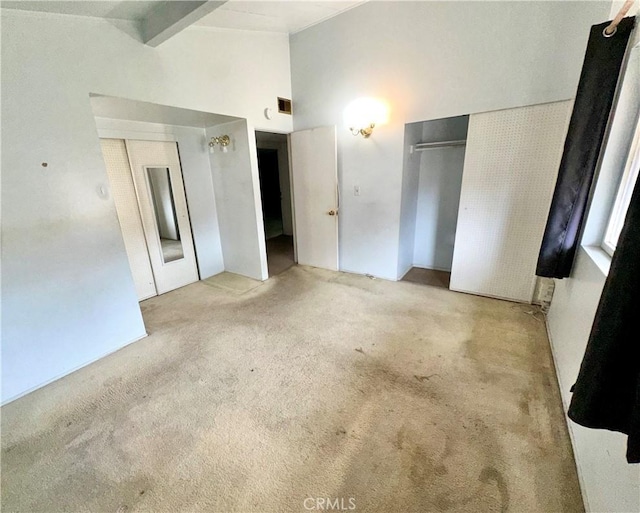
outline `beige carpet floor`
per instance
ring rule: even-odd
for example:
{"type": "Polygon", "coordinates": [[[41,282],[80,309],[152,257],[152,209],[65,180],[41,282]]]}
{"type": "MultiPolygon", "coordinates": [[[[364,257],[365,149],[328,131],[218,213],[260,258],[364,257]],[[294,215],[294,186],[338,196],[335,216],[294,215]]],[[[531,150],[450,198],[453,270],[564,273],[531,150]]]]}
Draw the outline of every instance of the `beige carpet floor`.
{"type": "Polygon", "coordinates": [[[543,322],[531,307],[404,282],[397,283],[301,267],[295,267],[241,295],[199,282],[141,303],[150,336],[2,408],[2,512],[303,512],[328,498],[361,512],[582,512],[582,503],[543,322]]]}
{"type": "Polygon", "coordinates": [[[242,295],[256,288],[264,285],[264,282],[247,277],[228,272],[223,272],[201,281],[200,283],[215,287],[221,288],[225,291],[237,295],[242,295]]]}

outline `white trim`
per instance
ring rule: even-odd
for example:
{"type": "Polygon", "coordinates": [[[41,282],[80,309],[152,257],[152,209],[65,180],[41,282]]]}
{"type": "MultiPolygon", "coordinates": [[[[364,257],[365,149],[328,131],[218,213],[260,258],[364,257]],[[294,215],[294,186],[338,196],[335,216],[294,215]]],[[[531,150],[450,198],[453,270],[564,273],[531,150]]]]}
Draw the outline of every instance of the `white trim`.
{"type": "Polygon", "coordinates": [[[404,278],[408,273],[414,266],[413,264],[408,264],[410,265],[406,266],[406,270],[399,272],[398,275],[397,281],[402,281],[404,278]]]}
{"type": "Polygon", "coordinates": [[[99,138],[104,139],[113,139],[136,140],[170,142],[177,142],[176,136],[171,134],[164,134],[149,132],[140,132],[98,129],[99,138]]]}
{"type": "Polygon", "coordinates": [[[589,257],[593,262],[599,269],[605,277],[608,276],[611,264],[612,258],[610,254],[601,247],[593,245],[594,246],[582,246],[582,248],[589,257]]]}
{"type": "Polygon", "coordinates": [[[547,315],[544,315],[544,322],[554,367],[554,371],[560,394],[563,407],[563,414],[572,446],[573,451],[573,459],[575,463],[584,507],[586,512],[590,512],[591,510],[589,503],[587,489],[583,477],[583,473],[581,465],[576,456],[577,452],[577,448],[571,423],[568,418],[567,413],[569,405],[565,402],[564,394],[561,392],[564,390],[562,381],[558,369],[559,367],[556,358],[552,336],[547,317],[547,315]]]}
{"type": "Polygon", "coordinates": [[[610,244],[610,242],[606,240],[604,240],[601,245],[601,249],[609,255],[609,257],[613,257],[616,248],[610,244]]]}
{"type": "Polygon", "coordinates": [[[114,349],[100,355],[63,373],[41,383],[22,392],[15,396],[11,397],[0,404],[0,406],[3,406],[52,383],[91,364],[116,352],[148,336],[147,331],[144,334],[133,339],[121,345],[114,349]]]}
{"type": "MultiPolygon", "coordinates": [[[[471,291],[458,288],[453,288],[452,289],[450,285],[449,290],[454,292],[463,293],[471,295],[482,298],[490,298],[514,303],[525,304],[533,305],[533,289],[531,294],[532,296],[531,300],[518,299],[493,295],[482,293],[475,291],[471,291]]],[[[533,287],[535,288],[535,279],[533,287]]]]}
{"type": "Polygon", "coordinates": [[[247,138],[250,161],[251,178],[253,193],[253,205],[255,214],[258,248],[260,256],[261,276],[260,281],[265,281],[269,279],[266,243],[266,235],[264,223],[261,194],[259,169],[258,162],[258,152],[255,127],[249,124],[248,120],[243,123],[241,130],[247,138]]]}
{"type": "Polygon", "coordinates": [[[177,135],[175,131],[184,129],[197,131],[202,133],[204,138],[204,128],[179,126],[148,122],[134,121],[100,117],[95,117],[95,121],[99,138],[157,141],[177,142],[177,135]]]}
{"type": "Polygon", "coordinates": [[[619,185],[617,191],[614,203],[610,213],[608,222],[602,242],[602,248],[612,256],[615,250],[623,227],[627,212],[640,171],[640,118],[636,125],[631,145],[625,160],[625,168],[619,185]]]}
{"type": "Polygon", "coordinates": [[[293,177],[292,159],[291,148],[291,133],[286,134],[287,140],[286,144],[287,150],[288,168],[289,178],[290,196],[291,206],[292,222],[294,253],[294,261],[297,265],[298,261],[297,253],[298,254],[297,246],[296,225],[296,217],[294,196],[293,177]]]}
{"type": "MultiPolygon", "coordinates": [[[[573,96],[562,96],[560,99],[542,102],[543,103],[526,103],[524,104],[514,103],[504,107],[497,108],[492,108],[489,106],[480,108],[480,110],[469,112],[464,115],[468,116],[493,113],[520,108],[531,107],[566,102],[568,101],[573,102],[576,98],[573,96]]],[[[450,110],[445,111],[436,111],[430,119],[434,120],[452,117],[458,117],[460,114],[450,110]]],[[[421,123],[426,120],[423,119],[408,118],[405,122],[406,124],[421,123]]],[[[565,133],[568,129],[569,118],[567,118],[565,133]]],[[[474,0],[478,2],[482,0],[474,0]]],[[[468,142],[468,136],[466,140],[468,142]]],[[[571,111],[569,111],[570,116],[571,111]]]]}

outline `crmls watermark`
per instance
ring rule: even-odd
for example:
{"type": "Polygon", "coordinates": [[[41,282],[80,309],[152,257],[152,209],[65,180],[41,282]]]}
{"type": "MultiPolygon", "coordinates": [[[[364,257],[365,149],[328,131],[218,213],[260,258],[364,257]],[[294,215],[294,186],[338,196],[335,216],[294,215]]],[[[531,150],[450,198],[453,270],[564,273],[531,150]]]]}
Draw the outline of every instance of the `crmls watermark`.
{"type": "Polygon", "coordinates": [[[313,511],[351,511],[356,510],[356,501],[354,497],[347,498],[307,497],[303,502],[304,510],[313,511]]]}

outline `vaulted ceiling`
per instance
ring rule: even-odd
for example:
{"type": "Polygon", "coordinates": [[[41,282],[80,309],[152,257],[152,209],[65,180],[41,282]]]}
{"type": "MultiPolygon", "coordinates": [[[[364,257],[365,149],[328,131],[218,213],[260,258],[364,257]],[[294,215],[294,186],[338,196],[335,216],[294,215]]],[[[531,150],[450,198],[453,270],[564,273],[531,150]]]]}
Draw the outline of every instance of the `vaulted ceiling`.
{"type": "Polygon", "coordinates": [[[0,4],[2,8],[16,9],[30,11],[46,12],[113,19],[120,19],[132,21],[140,21],[148,16],[154,8],[158,6],[160,2],[151,0],[147,1],[142,0],[138,1],[64,1],[42,0],[38,1],[22,0],[3,1],[0,4]]]}
{"type": "Polygon", "coordinates": [[[213,27],[285,33],[295,33],[334,16],[344,11],[363,3],[363,0],[333,1],[260,1],[230,0],[223,5],[197,22],[196,25],[213,27]]]}
{"type": "Polygon", "coordinates": [[[291,34],[302,30],[365,2],[368,0],[318,1],[307,0],[257,1],[238,0],[218,1],[167,1],[163,0],[141,1],[69,1],[47,0],[1,0],[0,5],[3,8],[120,20],[126,20],[137,23],[140,28],[141,40],[151,46],[156,46],[192,24],[203,27],[221,28],[273,32],[291,34]]]}

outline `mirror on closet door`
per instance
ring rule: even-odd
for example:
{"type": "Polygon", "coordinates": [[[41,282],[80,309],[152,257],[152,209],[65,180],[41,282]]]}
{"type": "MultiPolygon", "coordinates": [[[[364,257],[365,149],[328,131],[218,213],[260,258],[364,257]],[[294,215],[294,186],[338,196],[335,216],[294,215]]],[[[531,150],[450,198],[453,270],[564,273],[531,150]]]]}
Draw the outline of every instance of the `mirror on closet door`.
{"type": "Polygon", "coordinates": [[[147,167],[146,169],[157,228],[161,246],[164,263],[167,263],[184,258],[184,254],[177,217],[172,188],[170,169],[166,167],[147,167]]]}

